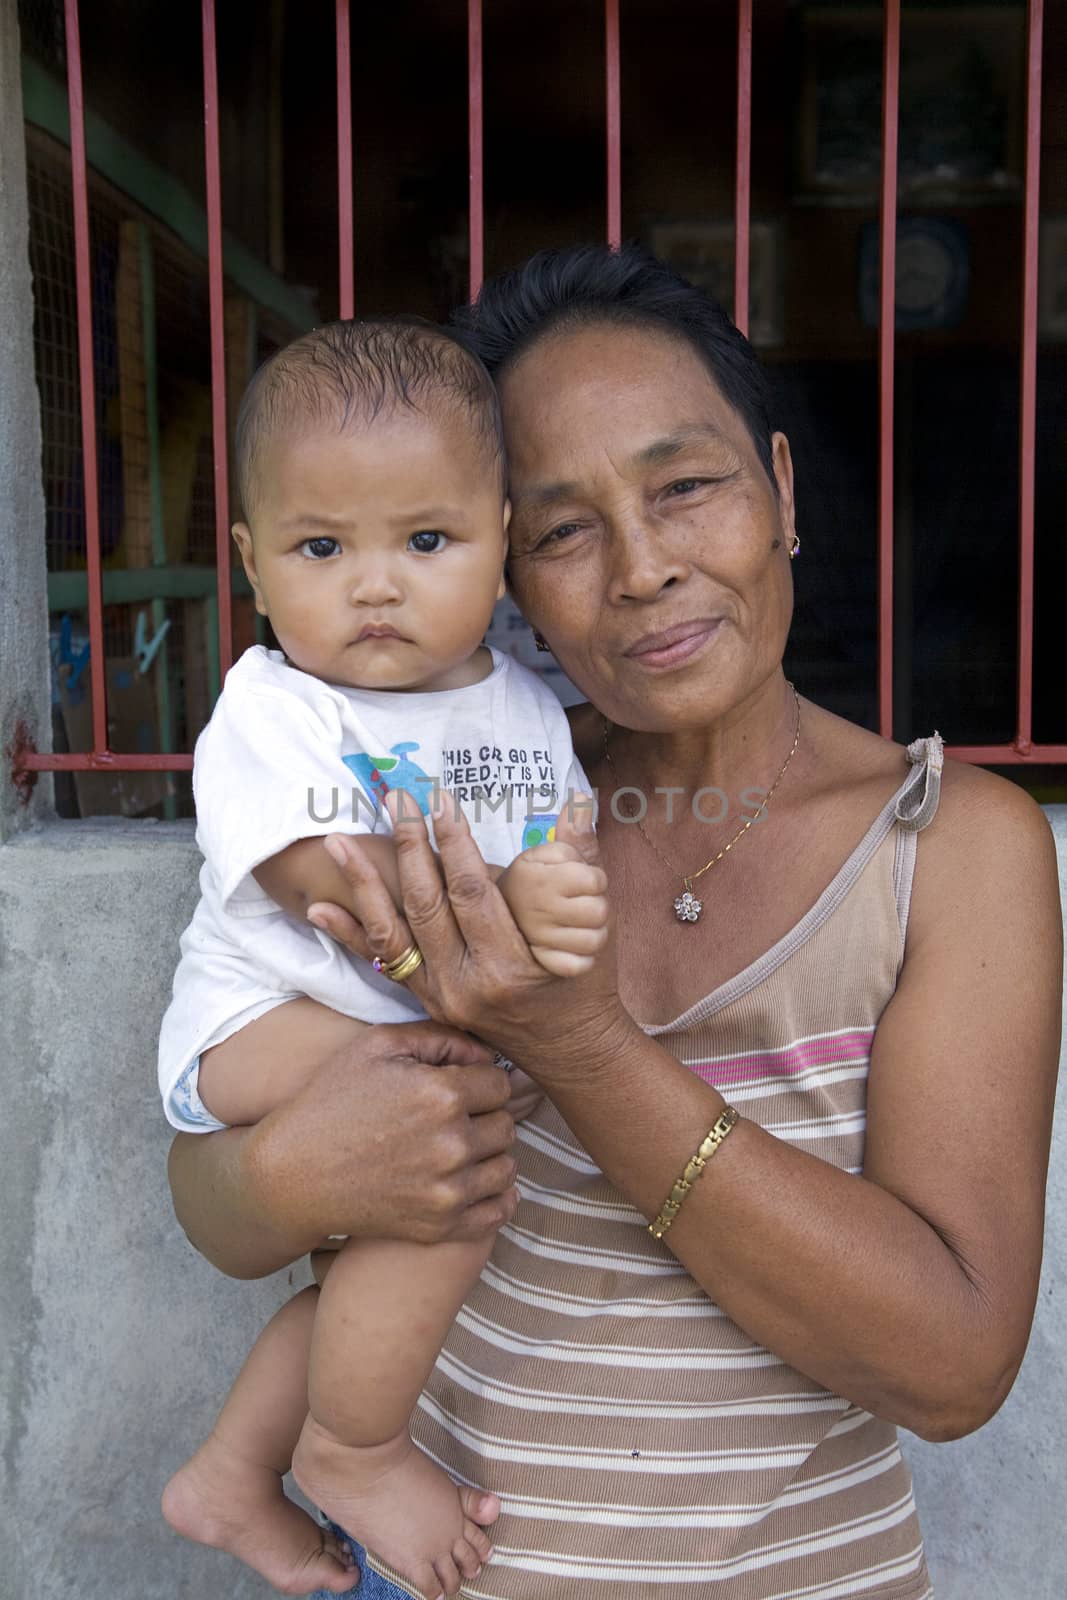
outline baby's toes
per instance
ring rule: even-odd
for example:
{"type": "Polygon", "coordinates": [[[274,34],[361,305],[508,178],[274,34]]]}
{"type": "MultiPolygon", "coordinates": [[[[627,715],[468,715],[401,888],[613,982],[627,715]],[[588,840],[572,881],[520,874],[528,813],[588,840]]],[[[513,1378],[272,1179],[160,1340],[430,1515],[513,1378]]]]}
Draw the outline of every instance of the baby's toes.
{"type": "Polygon", "coordinates": [[[357,1571],[357,1565],[351,1547],[336,1536],[329,1529],[323,1528],[321,1534],[323,1555],[333,1559],[344,1569],[348,1571],[357,1571]]]}
{"type": "MultiPolygon", "coordinates": [[[[465,1519],[464,1536],[474,1542],[469,1524],[472,1522],[486,1526],[495,1521],[500,1511],[500,1502],[498,1496],[467,1486],[459,1486],[460,1503],[465,1519]]],[[[476,1527],[473,1533],[478,1534],[480,1530],[476,1527]]]]}
{"type": "Polygon", "coordinates": [[[411,1567],[411,1582],[418,1591],[429,1600],[438,1600],[442,1593],[442,1587],[434,1567],[428,1562],[419,1562],[411,1567]]]}
{"type": "Polygon", "coordinates": [[[465,1519],[463,1531],[463,1541],[472,1546],[479,1560],[483,1562],[488,1559],[491,1553],[491,1541],[483,1528],[473,1523],[469,1519],[465,1519]]]}
{"type": "Polygon", "coordinates": [[[458,1594],[461,1584],[460,1572],[449,1554],[435,1558],[433,1565],[440,1587],[440,1592],[447,1596],[453,1596],[458,1594]]]}
{"type": "Polygon", "coordinates": [[[465,1539],[459,1539],[452,1547],[452,1558],[463,1578],[473,1579],[480,1570],[482,1565],[482,1559],[471,1542],[465,1539]]]}
{"type": "MultiPolygon", "coordinates": [[[[359,1576],[358,1567],[347,1570],[339,1570],[336,1565],[326,1567],[325,1562],[321,1570],[309,1572],[304,1576],[313,1581],[316,1589],[338,1594],[353,1594],[358,1583],[359,1576]]],[[[306,1593],[306,1587],[299,1592],[306,1593]]]]}

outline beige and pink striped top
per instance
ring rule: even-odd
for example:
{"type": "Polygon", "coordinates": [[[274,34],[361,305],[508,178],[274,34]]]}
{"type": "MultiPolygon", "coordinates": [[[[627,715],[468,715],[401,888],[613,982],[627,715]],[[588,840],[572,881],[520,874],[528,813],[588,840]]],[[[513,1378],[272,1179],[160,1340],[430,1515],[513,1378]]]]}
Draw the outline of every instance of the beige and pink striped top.
{"type": "MultiPolygon", "coordinates": [[[[754,1342],[713,1304],[588,1158],[547,1100],[520,1129],[520,1205],[454,1328],[415,1418],[415,1438],[459,1479],[499,1491],[505,1510],[493,1530],[494,1557],[463,1593],[477,1600],[589,1600],[590,1596],[684,1600],[924,1600],[931,1592],[907,1469],[893,1428],[825,1390],[754,1342]]],[[[770,1133],[854,1174],[863,1163],[867,1074],[872,1038],[901,966],[917,832],[933,816],[939,793],[941,749],[938,737],[911,746],[912,772],[822,896],[793,931],[762,958],[667,1026],[649,1029],[659,1042],[770,1133]]]]}

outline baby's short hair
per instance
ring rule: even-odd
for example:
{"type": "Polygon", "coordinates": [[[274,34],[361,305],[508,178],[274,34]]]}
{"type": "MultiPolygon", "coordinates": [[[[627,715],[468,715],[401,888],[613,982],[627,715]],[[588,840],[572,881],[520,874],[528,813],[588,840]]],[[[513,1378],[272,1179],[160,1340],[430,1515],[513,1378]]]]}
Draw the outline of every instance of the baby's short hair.
{"type": "Polygon", "coordinates": [[[341,433],[354,424],[370,424],[382,413],[404,408],[428,414],[447,406],[464,411],[500,480],[503,492],[505,467],[502,424],[496,390],[482,362],[449,331],[417,316],[396,316],[333,322],[311,331],[275,353],[254,375],[241,401],[235,429],[235,453],[239,495],[246,517],[253,508],[258,463],[264,443],[274,432],[312,423],[333,426],[341,433]]]}

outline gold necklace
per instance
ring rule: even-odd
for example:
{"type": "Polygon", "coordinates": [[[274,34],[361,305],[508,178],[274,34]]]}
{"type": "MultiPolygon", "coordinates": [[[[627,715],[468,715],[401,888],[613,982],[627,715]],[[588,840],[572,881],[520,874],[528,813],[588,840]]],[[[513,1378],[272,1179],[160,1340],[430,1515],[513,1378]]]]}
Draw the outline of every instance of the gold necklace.
{"type": "MultiPolygon", "coordinates": [[[[697,872],[683,876],[677,867],[652,839],[647,832],[640,816],[635,817],[639,831],[647,843],[676,876],[682,876],[683,891],[673,904],[677,919],[683,923],[696,923],[704,907],[693,891],[693,884],[724,857],[758,819],[766,813],[767,807],[782,780],[799,745],[800,733],[800,700],[794,685],[789,683],[793,692],[796,712],[795,731],[792,745],[771,787],[752,816],[748,818],[735,835],[708,861],[697,872]]],[[[603,752],[617,790],[621,789],[618,773],[611,755],[608,742],[612,724],[605,717],[603,733],[603,752]]]]}

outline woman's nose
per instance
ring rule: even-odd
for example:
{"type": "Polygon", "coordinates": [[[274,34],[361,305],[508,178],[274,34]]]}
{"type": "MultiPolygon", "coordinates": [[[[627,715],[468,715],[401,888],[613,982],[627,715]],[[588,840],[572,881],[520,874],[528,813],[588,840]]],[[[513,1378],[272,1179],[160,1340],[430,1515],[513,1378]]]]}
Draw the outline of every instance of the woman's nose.
{"type": "Polygon", "coordinates": [[[629,601],[646,602],[656,600],[663,590],[686,575],[688,571],[688,563],[680,553],[672,549],[666,534],[635,519],[624,526],[615,528],[612,540],[612,570],[610,582],[610,598],[617,603],[629,601]]]}

